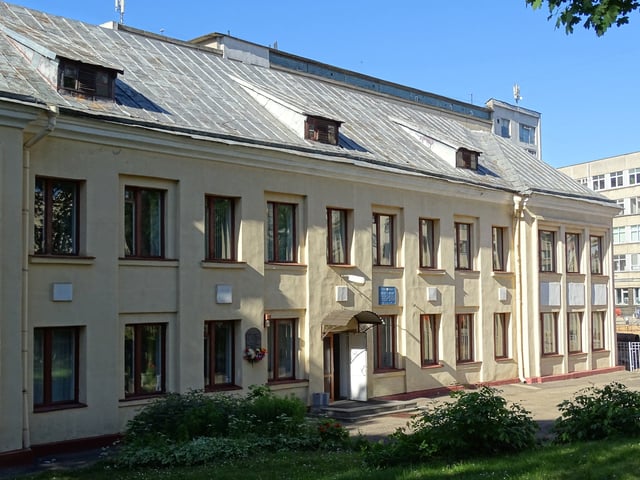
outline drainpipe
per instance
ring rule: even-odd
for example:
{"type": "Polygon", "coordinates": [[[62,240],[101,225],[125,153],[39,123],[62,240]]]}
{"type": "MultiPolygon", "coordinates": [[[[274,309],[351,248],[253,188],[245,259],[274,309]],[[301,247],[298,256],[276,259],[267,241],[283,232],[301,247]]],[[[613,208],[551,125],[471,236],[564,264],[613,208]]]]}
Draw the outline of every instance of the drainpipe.
{"type": "Polygon", "coordinates": [[[519,380],[523,383],[527,382],[524,372],[524,364],[525,358],[529,355],[525,355],[524,332],[525,324],[523,310],[523,290],[522,253],[523,249],[522,242],[522,230],[521,226],[524,209],[529,198],[528,194],[521,196],[514,196],[514,246],[516,265],[516,307],[517,311],[516,332],[516,350],[519,380]]]}
{"type": "Polygon", "coordinates": [[[22,197],[22,271],[21,286],[22,290],[21,305],[21,330],[22,362],[22,449],[30,449],[29,406],[29,394],[30,390],[28,369],[29,361],[29,323],[28,310],[29,288],[29,247],[28,242],[30,230],[30,179],[30,149],[55,129],[58,113],[58,107],[50,105],[47,111],[47,125],[27,141],[23,145],[22,197]]]}

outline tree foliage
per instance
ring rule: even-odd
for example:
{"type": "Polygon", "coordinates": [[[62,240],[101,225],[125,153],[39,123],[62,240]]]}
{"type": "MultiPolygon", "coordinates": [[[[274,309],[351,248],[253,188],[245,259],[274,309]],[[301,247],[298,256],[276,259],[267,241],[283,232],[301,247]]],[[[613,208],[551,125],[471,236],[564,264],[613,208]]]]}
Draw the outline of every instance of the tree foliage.
{"type": "Polygon", "coordinates": [[[549,10],[548,19],[556,18],[556,28],[564,27],[567,34],[573,33],[574,27],[580,24],[587,29],[593,28],[598,36],[602,36],[612,25],[619,27],[629,22],[629,14],[640,7],[640,1],[634,0],[526,0],[526,3],[536,9],[542,8],[546,4],[549,10]]]}

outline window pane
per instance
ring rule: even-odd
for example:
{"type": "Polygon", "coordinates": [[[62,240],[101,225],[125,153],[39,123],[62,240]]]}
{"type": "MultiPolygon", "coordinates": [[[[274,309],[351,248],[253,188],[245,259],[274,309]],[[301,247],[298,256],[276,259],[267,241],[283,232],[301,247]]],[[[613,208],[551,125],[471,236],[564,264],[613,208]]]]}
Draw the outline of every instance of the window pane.
{"type": "Polygon", "coordinates": [[[375,369],[388,369],[395,368],[395,340],[394,336],[395,322],[395,317],[391,316],[382,316],[383,324],[376,326],[375,333],[375,342],[376,348],[374,352],[375,358],[375,369]]]}
{"type": "Polygon", "coordinates": [[[36,177],[34,195],[34,254],[41,254],[46,253],[45,238],[45,201],[44,180],[36,177]]]}
{"type": "Polygon", "coordinates": [[[493,269],[496,271],[505,271],[504,256],[504,249],[503,240],[504,229],[499,227],[492,227],[492,251],[493,269]]]}
{"type": "Polygon", "coordinates": [[[268,202],[267,215],[267,261],[278,262],[295,262],[295,205],[291,204],[284,204],[272,202],[268,202]]]}
{"type": "Polygon", "coordinates": [[[497,358],[505,358],[508,356],[507,345],[507,319],[506,314],[502,313],[496,313],[494,316],[494,334],[495,356],[497,358]]]}
{"type": "Polygon", "coordinates": [[[433,365],[437,363],[437,332],[436,315],[423,315],[421,319],[422,327],[422,334],[421,338],[422,342],[422,365],[433,365]]]}
{"type": "Polygon", "coordinates": [[[555,260],[554,251],[555,245],[554,232],[550,231],[539,231],[540,267],[540,272],[551,272],[555,271],[555,260]]]}
{"type": "Polygon", "coordinates": [[[554,313],[543,313],[542,316],[543,344],[543,354],[550,354],[557,353],[556,334],[556,318],[554,313]]]}
{"type": "Polygon", "coordinates": [[[140,223],[141,233],[140,246],[141,250],[139,254],[144,257],[161,257],[161,239],[162,211],[162,192],[155,190],[141,190],[141,202],[140,223]]]}
{"type": "Polygon", "coordinates": [[[429,219],[420,219],[420,255],[421,267],[426,268],[436,268],[435,261],[434,236],[434,221],[429,219]]]}
{"type": "Polygon", "coordinates": [[[57,254],[71,254],[75,253],[75,248],[76,206],[77,202],[76,195],[76,183],[67,181],[57,181],[52,183],[51,193],[52,209],[52,253],[57,254]]]}
{"type": "Polygon", "coordinates": [[[473,347],[472,343],[473,339],[472,324],[472,314],[460,314],[456,316],[456,329],[457,347],[456,356],[458,362],[473,361],[473,347]]]}
{"type": "Polygon", "coordinates": [[[380,215],[380,240],[381,252],[380,265],[393,265],[392,251],[393,239],[392,241],[393,225],[392,217],[387,215],[380,215]]]}
{"type": "Polygon", "coordinates": [[[455,226],[456,237],[455,248],[456,248],[455,255],[456,263],[455,267],[459,269],[471,269],[470,246],[470,231],[471,227],[469,224],[461,223],[456,223],[455,226]]]}
{"type": "Polygon", "coordinates": [[[207,206],[207,218],[208,226],[206,230],[207,234],[207,258],[215,260],[235,260],[234,229],[234,200],[229,198],[208,197],[207,206]]]}
{"type": "Polygon", "coordinates": [[[44,403],[44,379],[45,371],[44,366],[45,358],[45,337],[43,329],[34,329],[34,351],[33,394],[33,401],[34,405],[40,405],[44,403]]]}
{"type": "Polygon", "coordinates": [[[76,356],[75,347],[75,329],[52,329],[52,336],[51,380],[51,401],[54,402],[74,401],[75,397],[75,380],[76,376],[75,367],[75,360],[76,356]]]}
{"type": "Polygon", "coordinates": [[[593,235],[590,239],[591,245],[591,274],[602,274],[602,268],[601,245],[601,237],[593,237],[593,235]]]}
{"type": "Polygon", "coordinates": [[[293,365],[293,321],[283,321],[278,323],[278,378],[292,378],[294,374],[293,365]]]}
{"type": "Polygon", "coordinates": [[[579,255],[580,251],[579,238],[579,234],[571,233],[567,233],[565,239],[566,237],[566,264],[567,272],[572,273],[579,273],[579,255]]]}
{"type": "Polygon", "coordinates": [[[568,314],[568,330],[569,352],[582,352],[581,332],[582,312],[572,312],[568,314]]]}
{"type": "Polygon", "coordinates": [[[593,350],[599,350],[604,349],[604,312],[592,312],[592,346],[593,350]]]}
{"type": "Polygon", "coordinates": [[[347,212],[344,210],[329,209],[329,263],[336,264],[345,264],[348,262],[347,257],[347,212]]]}
{"type": "Polygon", "coordinates": [[[125,256],[131,256],[137,254],[135,246],[136,237],[135,236],[135,226],[136,218],[135,213],[134,192],[126,188],[125,193],[124,216],[125,248],[125,256]]]}
{"type": "Polygon", "coordinates": [[[139,327],[140,339],[140,351],[142,363],[141,368],[140,388],[142,392],[151,393],[162,391],[162,327],[158,325],[144,325],[139,327]]]}

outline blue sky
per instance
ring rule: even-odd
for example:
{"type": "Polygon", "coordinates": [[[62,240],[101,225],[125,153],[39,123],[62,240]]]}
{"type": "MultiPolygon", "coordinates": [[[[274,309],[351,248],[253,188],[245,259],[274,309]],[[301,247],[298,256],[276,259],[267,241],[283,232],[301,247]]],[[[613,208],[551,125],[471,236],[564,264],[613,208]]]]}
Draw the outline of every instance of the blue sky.
{"type": "MultiPolygon", "coordinates": [[[[295,0],[266,1],[238,0],[223,2],[184,0],[173,2],[145,0],[126,0],[124,23],[130,26],[184,40],[188,40],[212,32],[226,33],[259,44],[272,46],[276,42],[280,50],[481,106],[490,97],[513,103],[512,86],[517,82],[522,90],[520,105],[542,113],[542,160],[559,167],[640,150],[640,72],[640,16],[634,14],[629,25],[611,30],[599,39],[594,32],[578,28],[572,36],[556,29],[553,21],[547,21],[547,11],[534,11],[521,0],[472,1],[468,0],[397,0],[393,2],[351,0],[314,2],[295,0]]],[[[16,4],[94,24],[118,19],[113,0],[13,0],[16,4]]]]}

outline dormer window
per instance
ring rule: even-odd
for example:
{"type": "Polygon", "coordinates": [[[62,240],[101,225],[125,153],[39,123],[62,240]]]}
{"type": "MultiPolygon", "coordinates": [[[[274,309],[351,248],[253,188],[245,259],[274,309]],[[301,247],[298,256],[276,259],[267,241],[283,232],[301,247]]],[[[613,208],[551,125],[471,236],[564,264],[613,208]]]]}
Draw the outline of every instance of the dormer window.
{"type": "Polygon", "coordinates": [[[90,98],[98,97],[112,99],[114,98],[114,83],[117,71],[98,66],[86,64],[80,62],[61,59],[59,66],[59,75],[58,88],[63,91],[90,98]]]}
{"type": "Polygon", "coordinates": [[[317,117],[308,116],[305,122],[305,139],[327,144],[336,145],[338,144],[338,133],[340,122],[317,117]]]}
{"type": "Polygon", "coordinates": [[[478,160],[479,152],[472,151],[464,148],[459,148],[456,153],[456,167],[474,170],[478,170],[478,160]]]}

